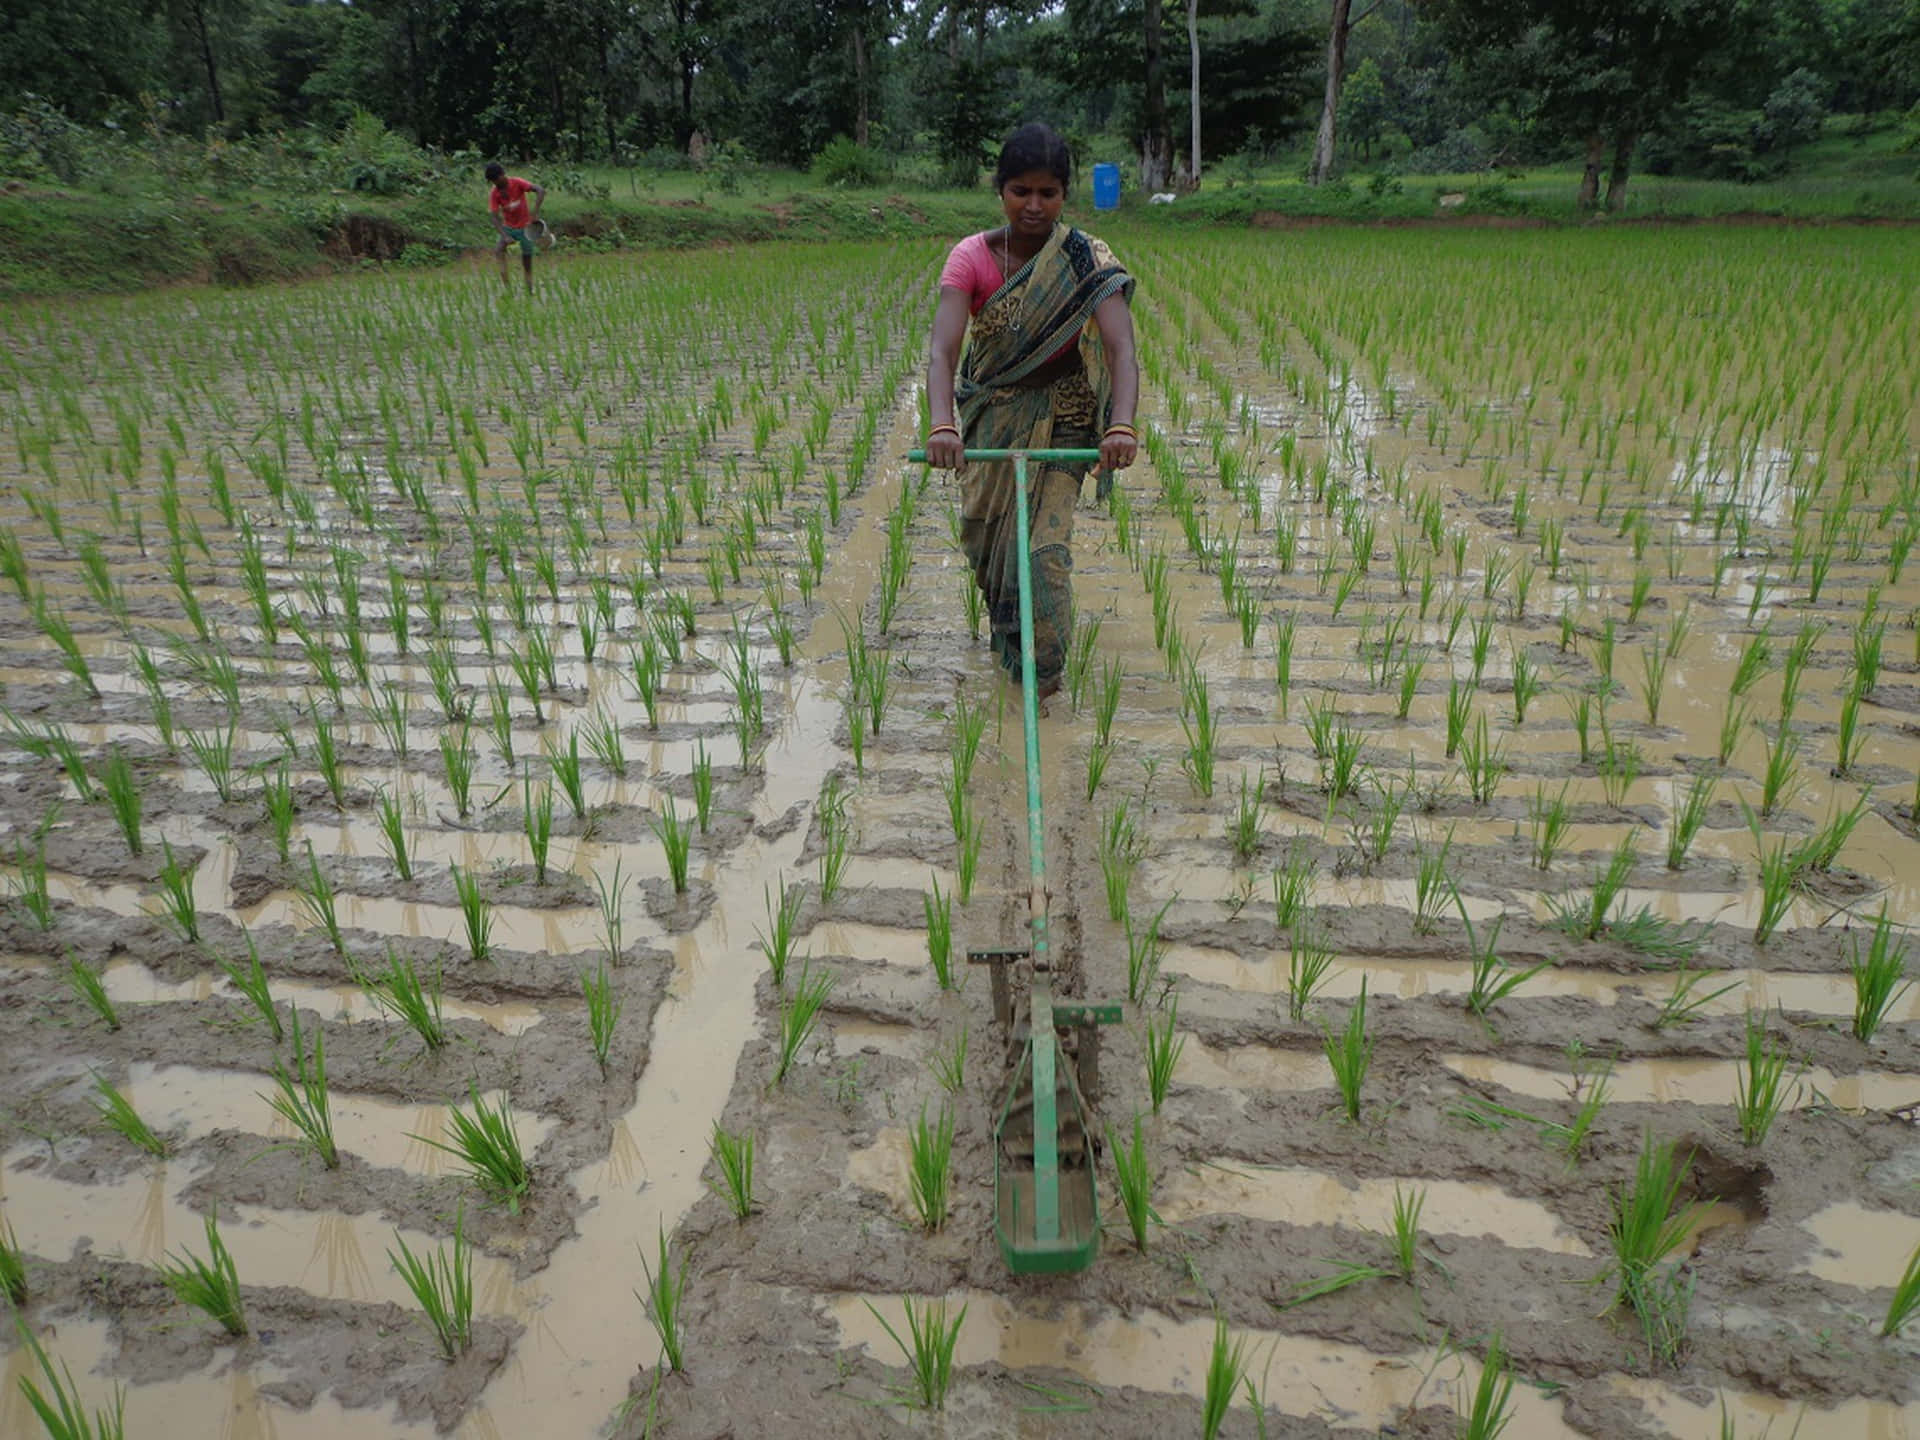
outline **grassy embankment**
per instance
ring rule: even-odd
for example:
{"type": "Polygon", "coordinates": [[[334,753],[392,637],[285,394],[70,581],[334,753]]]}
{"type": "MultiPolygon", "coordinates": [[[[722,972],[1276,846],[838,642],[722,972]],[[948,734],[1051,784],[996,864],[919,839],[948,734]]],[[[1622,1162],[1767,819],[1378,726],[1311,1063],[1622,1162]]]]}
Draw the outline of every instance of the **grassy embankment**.
{"type": "MultiPolygon", "coordinates": [[[[483,184],[438,183],[413,194],[386,198],[344,190],[204,189],[121,174],[108,189],[15,180],[0,195],[0,297],[134,289],[175,282],[241,283],[290,278],[361,264],[437,265],[490,244],[483,184]]],[[[642,246],[961,233],[992,221],[995,207],[987,195],[896,186],[864,190],[820,188],[803,172],[742,168],[724,186],[714,174],[603,169],[568,172],[532,163],[517,169],[551,185],[546,214],[571,251],[642,246]]],[[[1578,172],[1563,166],[1492,175],[1394,176],[1384,170],[1317,188],[1302,183],[1291,155],[1264,167],[1232,161],[1213,168],[1202,191],[1171,206],[1150,207],[1130,187],[1120,214],[1102,228],[1191,223],[1241,224],[1287,218],[1374,223],[1512,217],[1544,223],[1592,223],[1573,204],[1578,172]]],[[[1804,150],[1787,179],[1752,185],[1639,175],[1617,220],[1708,219],[1739,215],[1791,220],[1920,219],[1920,167],[1893,127],[1855,136],[1834,125],[1826,138],[1804,150]]]]}

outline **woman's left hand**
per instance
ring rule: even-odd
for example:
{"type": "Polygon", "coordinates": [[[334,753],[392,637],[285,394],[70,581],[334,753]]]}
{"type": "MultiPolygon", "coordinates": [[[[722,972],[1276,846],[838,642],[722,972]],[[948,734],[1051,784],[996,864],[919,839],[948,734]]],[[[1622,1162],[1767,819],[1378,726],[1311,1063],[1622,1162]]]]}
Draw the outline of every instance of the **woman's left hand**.
{"type": "Polygon", "coordinates": [[[1131,465],[1137,456],[1138,446],[1136,438],[1123,432],[1109,432],[1103,438],[1099,447],[1102,466],[1112,470],[1124,469],[1131,465]]]}

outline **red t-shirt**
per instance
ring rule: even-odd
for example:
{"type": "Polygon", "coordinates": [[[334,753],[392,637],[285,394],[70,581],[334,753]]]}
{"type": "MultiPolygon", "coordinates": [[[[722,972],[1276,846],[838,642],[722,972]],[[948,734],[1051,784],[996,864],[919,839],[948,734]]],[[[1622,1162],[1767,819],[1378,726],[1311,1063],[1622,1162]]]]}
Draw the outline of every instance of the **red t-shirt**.
{"type": "Polygon", "coordinates": [[[510,228],[524,228],[532,217],[525,196],[536,187],[523,178],[508,176],[503,190],[500,186],[489,186],[489,210],[499,214],[503,223],[510,228]]]}

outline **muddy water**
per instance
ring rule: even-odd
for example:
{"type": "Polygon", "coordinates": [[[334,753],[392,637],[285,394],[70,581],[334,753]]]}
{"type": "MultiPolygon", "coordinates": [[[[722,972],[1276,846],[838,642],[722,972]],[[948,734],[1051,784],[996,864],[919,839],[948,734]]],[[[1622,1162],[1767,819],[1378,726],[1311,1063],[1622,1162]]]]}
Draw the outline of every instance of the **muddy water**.
{"type": "MultiPolygon", "coordinates": [[[[1713,1060],[1629,1060],[1615,1063],[1611,1071],[1609,1101],[1629,1103],[1666,1103],[1678,1101],[1704,1105],[1732,1105],[1736,1091],[1736,1075],[1744,1062],[1713,1060]]],[[[1817,1094],[1843,1110],[1893,1111],[1920,1103],[1920,1076],[1867,1071],[1839,1077],[1822,1067],[1797,1072],[1798,1104],[1811,1103],[1817,1094]]],[[[1566,1075],[1523,1064],[1480,1056],[1442,1055],[1443,1063],[1468,1080],[1499,1085],[1520,1095],[1548,1099],[1567,1099],[1570,1081],[1566,1075]]]]}
{"type": "Polygon", "coordinates": [[[1801,1223],[1814,1236],[1815,1246],[1803,1268],[1824,1279],[1865,1288],[1891,1287],[1896,1283],[1907,1259],[1920,1249],[1920,1218],[1889,1210],[1867,1207],[1851,1201],[1829,1206],[1801,1223]]]}
{"type": "MultiPolygon", "coordinates": [[[[1215,1328],[1210,1318],[1178,1321],[1148,1310],[1132,1321],[1070,1302],[1040,1309],[990,1292],[972,1291],[946,1297],[950,1316],[967,1306],[954,1354],[957,1384],[964,1386],[961,1368],[995,1361],[1013,1369],[1047,1367],[1110,1390],[1128,1386],[1161,1393],[1202,1396],[1215,1328]]],[[[1478,1379],[1478,1367],[1429,1351],[1387,1358],[1358,1347],[1254,1330],[1234,1333],[1246,1339],[1262,1392],[1290,1415],[1317,1415],[1339,1424],[1377,1429],[1389,1425],[1412,1403],[1447,1403],[1450,1398],[1468,1396],[1478,1379]]],[[[825,1299],[826,1315],[839,1326],[842,1346],[860,1347],[885,1365],[901,1365],[901,1353],[873,1313],[875,1309],[903,1334],[901,1297],[844,1295],[825,1299]]],[[[1517,1432],[1544,1440],[1569,1440],[1580,1433],[1567,1427],[1554,1403],[1525,1386],[1515,1388],[1513,1412],[1517,1432]]],[[[964,1387],[951,1396],[949,1405],[963,1405],[964,1387]]]]}
{"type": "MultiPolygon", "coordinates": [[[[172,1253],[206,1254],[203,1216],[176,1199],[198,1173],[177,1163],[154,1163],[147,1171],[111,1184],[74,1184],[54,1179],[25,1164],[36,1157],[28,1150],[0,1158],[0,1194],[21,1244],[31,1254],[66,1259],[79,1239],[89,1240],[94,1253],[152,1264],[172,1253]]],[[[413,1296],[388,1259],[402,1238],[416,1254],[432,1253],[440,1241],[421,1232],[397,1229],[374,1214],[354,1216],[236,1205],[223,1207],[219,1217],[220,1234],[247,1286],[294,1286],[327,1298],[414,1305],[413,1296]]],[[[524,1308],[510,1262],[476,1253],[473,1270],[477,1310],[521,1317],[524,1308]]]]}
{"type": "MultiPolygon", "coordinates": [[[[369,1430],[367,1411],[347,1411],[325,1391],[299,1411],[259,1393],[260,1386],[280,1378],[281,1371],[267,1359],[243,1362],[221,1355],[202,1372],[128,1389],[127,1432],[156,1440],[332,1440],[369,1430]]],[[[39,1338],[57,1372],[63,1364],[72,1372],[88,1413],[112,1405],[113,1383],[107,1372],[114,1350],[106,1322],[68,1318],[46,1328],[39,1338]]],[[[0,1373],[0,1435],[23,1438],[43,1433],[16,1382],[27,1376],[46,1387],[24,1346],[9,1350],[0,1373]]],[[[378,1433],[393,1440],[426,1440],[435,1433],[431,1421],[408,1426],[391,1414],[372,1419],[378,1433]]]]}
{"type": "Polygon", "coordinates": [[[1508,1194],[1489,1184],[1419,1179],[1350,1179],[1308,1169],[1261,1167],[1234,1160],[1221,1160],[1176,1171],[1153,1202],[1162,1219],[1171,1224],[1206,1215],[1239,1215],[1297,1225],[1336,1225],[1392,1233],[1396,1195],[1426,1194],[1418,1221],[1423,1230],[1471,1236],[1488,1235],[1509,1246],[1546,1250],[1565,1255],[1591,1256],[1590,1248],[1546,1207],[1508,1194]]]}

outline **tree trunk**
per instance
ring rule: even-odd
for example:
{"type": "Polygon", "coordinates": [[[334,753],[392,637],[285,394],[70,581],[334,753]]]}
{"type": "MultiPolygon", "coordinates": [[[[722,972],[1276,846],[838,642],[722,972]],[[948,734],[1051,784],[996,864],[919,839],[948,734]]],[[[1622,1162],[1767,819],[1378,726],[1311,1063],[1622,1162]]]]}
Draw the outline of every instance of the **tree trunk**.
{"type": "Polygon", "coordinates": [[[1590,209],[1595,205],[1598,194],[1599,178],[1605,152],[1605,136],[1597,131],[1589,135],[1585,164],[1577,198],[1577,205],[1581,210],[1590,209]]]}
{"type": "Polygon", "coordinates": [[[1172,147],[1166,110],[1162,47],[1161,0],[1145,0],[1145,121],[1140,170],[1142,187],[1150,193],[1165,190],[1170,180],[1172,160],[1172,147]]]}
{"type": "Polygon", "coordinates": [[[863,23],[856,23],[853,32],[853,45],[856,76],[857,110],[853,140],[864,148],[869,140],[868,55],[863,23]]]}
{"type": "Polygon", "coordinates": [[[1606,197],[1606,207],[1610,212],[1621,210],[1625,201],[1632,154],[1637,142],[1637,132],[1630,130],[1620,133],[1616,138],[1606,197]]]}
{"type": "Polygon", "coordinates": [[[223,124],[225,120],[223,101],[213,53],[204,5],[196,2],[192,11],[209,88],[214,122],[223,124]]]}
{"type": "Polygon", "coordinates": [[[1326,78],[1322,112],[1309,179],[1317,186],[1330,176],[1334,160],[1337,109],[1344,76],[1344,62],[1350,27],[1350,0],[1333,0],[1332,14],[1327,51],[1326,78]]]}
{"type": "Polygon", "coordinates": [[[1191,126],[1190,149],[1190,164],[1191,180],[1195,190],[1199,187],[1202,173],[1200,75],[1200,56],[1197,25],[1197,0],[1188,0],[1187,15],[1190,58],[1191,126]]]}

